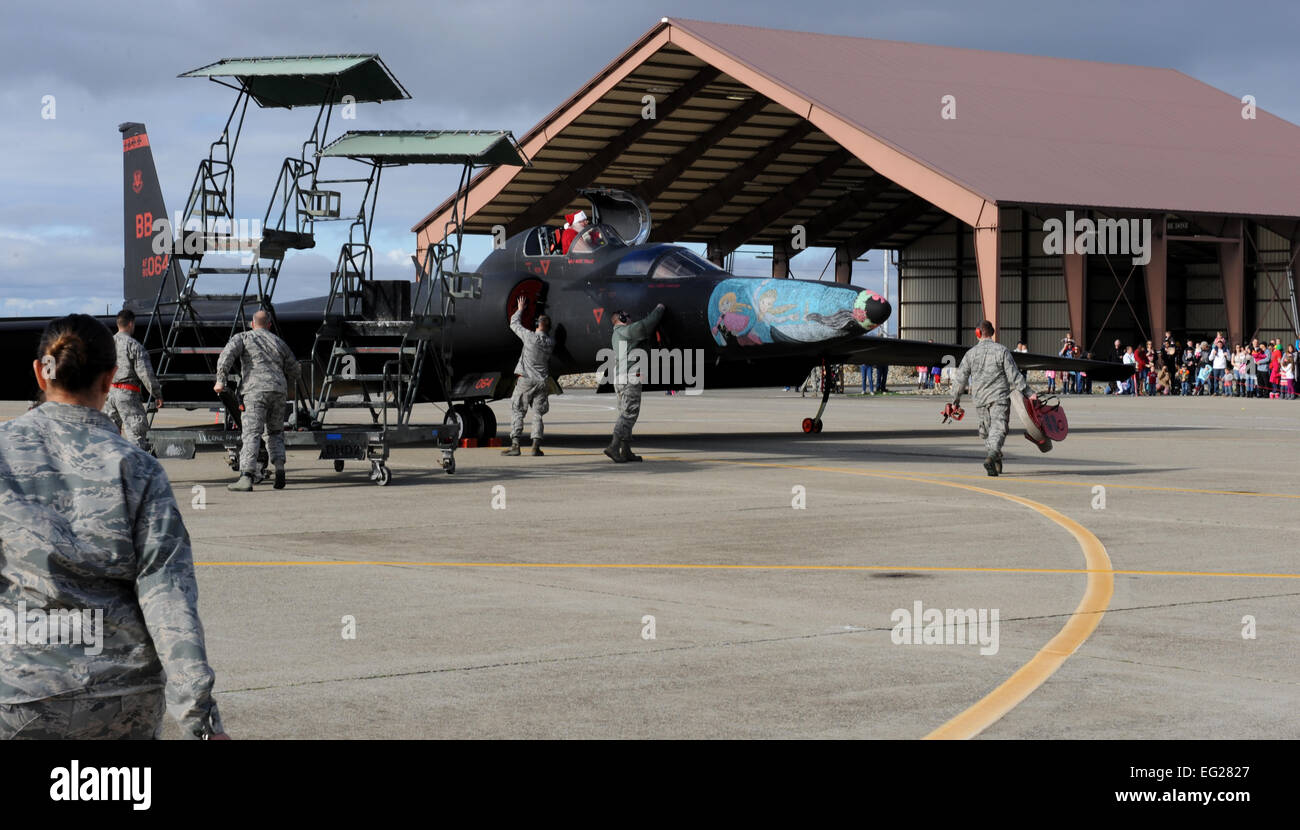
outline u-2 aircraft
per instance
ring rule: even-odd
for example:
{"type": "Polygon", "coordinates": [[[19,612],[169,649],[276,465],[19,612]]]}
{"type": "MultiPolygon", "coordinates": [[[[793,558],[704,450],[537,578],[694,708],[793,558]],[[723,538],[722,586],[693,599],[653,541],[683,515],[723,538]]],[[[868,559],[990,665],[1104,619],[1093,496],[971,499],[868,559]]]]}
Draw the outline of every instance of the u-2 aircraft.
{"type": "MultiPolygon", "coordinates": [[[[890,317],[890,303],[873,291],[848,285],[809,280],[735,276],[679,245],[646,242],[652,226],[649,208],[633,194],[602,187],[580,191],[590,203],[591,222],[562,252],[560,227],[540,226],[520,232],[495,248],[477,268],[483,284],[480,298],[458,305],[450,333],[453,358],[448,389],[440,389],[434,372],[424,374],[420,391],[425,400],[454,402],[447,417],[461,420],[461,436],[483,439],[495,433],[495,419],[486,403],[510,396],[520,344],[507,325],[520,296],[527,298],[523,323],[531,328],[537,313],[549,314],[557,342],[550,368],[553,376],[597,371],[610,344],[614,313],[621,310],[638,320],[662,302],[666,310],[650,346],[703,356],[704,389],[799,385],[814,367],[837,364],[941,365],[948,354],[959,360],[968,347],[869,335],[890,317]]],[[[146,330],[158,296],[158,283],[141,276],[139,263],[153,255],[150,238],[141,238],[131,219],[142,211],[167,216],[150,150],[142,123],[119,127],[140,156],[124,152],[124,305],[137,313],[137,332],[146,330]]],[[[0,354],[6,355],[4,398],[33,401],[38,393],[31,367],[39,335],[50,318],[0,318],[0,354]]],[[[275,304],[278,330],[300,359],[310,359],[328,297],[275,304]]],[[[1093,380],[1121,379],[1133,371],[1122,364],[1016,352],[1019,368],[1086,371],[1093,380]]],[[[177,381],[163,390],[169,400],[218,402],[209,382],[177,381]]],[[[815,417],[803,419],[803,432],[820,432],[826,395],[815,417]]],[[[237,309],[214,304],[203,313],[234,320],[237,309]]]]}

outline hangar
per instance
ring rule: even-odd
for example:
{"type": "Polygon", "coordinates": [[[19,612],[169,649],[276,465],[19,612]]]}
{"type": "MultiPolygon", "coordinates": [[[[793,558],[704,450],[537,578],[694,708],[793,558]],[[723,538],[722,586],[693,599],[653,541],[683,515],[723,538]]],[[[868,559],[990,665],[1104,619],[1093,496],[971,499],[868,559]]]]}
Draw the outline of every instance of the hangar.
{"type": "MultiPolygon", "coordinates": [[[[526,134],[520,144],[532,165],[488,171],[473,180],[465,204],[467,233],[487,233],[500,224],[510,235],[539,224],[561,224],[563,214],[585,205],[577,190],[594,186],[633,191],[649,205],[655,221],[651,241],[706,243],[708,258],[719,264],[742,244],[771,246],[772,274],[789,276],[789,261],[808,246],[835,249],[835,280],[849,283],[854,260],[870,249],[895,250],[899,266],[898,329],[902,337],[962,343],[981,316],[993,319],[1007,340],[1019,338],[1035,352],[1054,353],[1067,329],[1103,358],[1113,341],[1159,340],[1165,330],[1199,340],[1223,329],[1234,340],[1296,336],[1297,318],[1292,265],[1300,248],[1300,127],[1175,70],[1013,54],[664,18],[526,134]],[[1120,223],[1148,235],[1107,247],[1120,223]],[[1069,217],[1064,247],[1048,238],[1069,217]]],[[[448,199],[414,226],[419,251],[438,240],[456,205],[448,199]]]]}

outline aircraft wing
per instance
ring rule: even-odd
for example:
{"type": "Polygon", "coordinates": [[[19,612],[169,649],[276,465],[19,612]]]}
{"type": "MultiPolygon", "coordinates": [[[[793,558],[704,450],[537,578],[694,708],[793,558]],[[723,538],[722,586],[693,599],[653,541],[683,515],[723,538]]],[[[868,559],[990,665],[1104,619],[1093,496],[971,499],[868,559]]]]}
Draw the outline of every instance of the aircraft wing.
{"type": "MultiPolygon", "coordinates": [[[[838,344],[828,351],[828,357],[833,363],[886,365],[943,366],[945,356],[951,355],[958,363],[970,346],[935,343],[864,335],[857,339],[838,344]]],[[[1133,375],[1133,365],[1094,360],[1066,358],[1059,356],[1012,352],[1015,362],[1022,371],[1050,369],[1071,372],[1086,372],[1090,380],[1099,381],[1123,380],[1133,375]]]]}

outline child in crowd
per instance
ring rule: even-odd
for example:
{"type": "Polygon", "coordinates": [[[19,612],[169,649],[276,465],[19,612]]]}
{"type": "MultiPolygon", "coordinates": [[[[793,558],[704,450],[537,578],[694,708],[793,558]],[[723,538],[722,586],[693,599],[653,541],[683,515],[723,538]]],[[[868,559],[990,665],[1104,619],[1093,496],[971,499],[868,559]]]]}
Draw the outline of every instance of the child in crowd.
{"type": "Polygon", "coordinates": [[[1207,393],[1211,373],[1210,364],[1202,364],[1198,370],[1196,377],[1195,387],[1193,391],[1193,395],[1202,395],[1207,393]]]}
{"type": "Polygon", "coordinates": [[[1056,372],[1053,370],[1046,370],[1045,373],[1047,384],[1047,389],[1048,393],[1054,393],[1056,390],[1056,372]]]}
{"type": "Polygon", "coordinates": [[[1177,371],[1177,379],[1179,383],[1180,393],[1183,396],[1188,396],[1190,393],[1190,381],[1191,375],[1187,365],[1180,365],[1177,371]]]}

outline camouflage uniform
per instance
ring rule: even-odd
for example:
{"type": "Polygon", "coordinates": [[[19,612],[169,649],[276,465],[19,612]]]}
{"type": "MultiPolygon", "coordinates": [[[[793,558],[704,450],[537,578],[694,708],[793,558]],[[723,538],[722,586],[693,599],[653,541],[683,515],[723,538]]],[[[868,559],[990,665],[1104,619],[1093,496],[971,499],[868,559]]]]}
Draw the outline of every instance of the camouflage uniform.
{"type": "Polygon", "coordinates": [[[188,737],[223,731],[212,691],[215,676],[207,662],[203,630],[200,623],[190,541],[168,479],[159,462],[121,437],[104,413],[76,405],[48,402],[0,427],[0,737],[154,737],[162,726],[158,695],[164,688],[167,708],[188,737]],[[53,626],[43,640],[33,634],[32,618],[77,611],[99,617],[80,642],[50,642],[53,626]]]}
{"type": "Polygon", "coordinates": [[[129,334],[119,331],[114,336],[116,351],[116,368],[104,410],[127,438],[147,452],[150,448],[147,438],[148,426],[147,417],[141,399],[141,390],[147,389],[154,398],[161,397],[161,391],[148,354],[137,340],[129,334]],[[117,385],[134,386],[135,390],[121,388],[117,385]]]}
{"type": "Polygon", "coordinates": [[[979,418],[979,435],[984,440],[988,456],[1000,459],[1009,424],[1010,394],[1013,389],[1027,396],[1032,392],[1027,381],[1016,365],[1009,349],[991,339],[981,339],[978,344],[966,351],[952,379],[953,403],[959,405],[962,392],[969,380],[979,418]]]}
{"type": "Polygon", "coordinates": [[[285,447],[283,436],[287,393],[296,387],[300,370],[296,359],[287,343],[267,329],[252,329],[234,336],[223,350],[218,361],[216,381],[224,385],[236,359],[241,361],[239,392],[243,398],[244,412],[242,416],[240,474],[255,475],[257,471],[258,440],[266,433],[268,455],[273,466],[285,463],[285,447]]]}
{"type": "Polygon", "coordinates": [[[547,385],[549,374],[549,361],[555,346],[555,339],[547,334],[529,330],[521,324],[522,310],[517,310],[510,320],[510,328],[523,343],[521,355],[513,373],[517,376],[511,403],[512,420],[510,437],[513,443],[519,443],[523,430],[523,422],[531,406],[533,413],[531,440],[540,441],[543,436],[543,417],[549,410],[549,399],[547,385]]]}
{"type": "Polygon", "coordinates": [[[638,376],[629,376],[629,356],[633,350],[643,347],[643,343],[656,328],[662,317],[664,309],[657,308],[638,322],[614,327],[611,342],[611,346],[614,353],[614,387],[617,399],[618,415],[613,433],[615,440],[630,441],[632,430],[639,416],[643,380],[638,376]]]}

